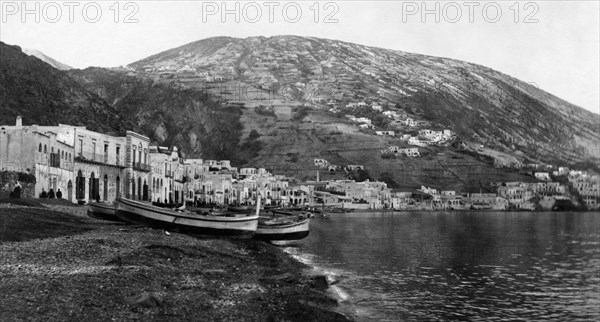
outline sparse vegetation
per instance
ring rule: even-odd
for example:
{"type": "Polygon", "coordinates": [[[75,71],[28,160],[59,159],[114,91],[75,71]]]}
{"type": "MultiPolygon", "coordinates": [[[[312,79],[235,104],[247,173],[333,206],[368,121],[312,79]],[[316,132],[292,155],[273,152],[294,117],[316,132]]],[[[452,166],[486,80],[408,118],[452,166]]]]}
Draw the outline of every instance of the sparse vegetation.
{"type": "Polygon", "coordinates": [[[302,121],[307,115],[308,117],[308,112],[307,108],[303,107],[296,107],[298,108],[294,108],[294,113],[292,119],[295,121],[302,121]]]}
{"type": "Polygon", "coordinates": [[[276,115],[274,111],[274,107],[273,106],[269,106],[259,105],[255,107],[254,110],[257,114],[264,116],[272,117],[276,117],[276,115]]]}

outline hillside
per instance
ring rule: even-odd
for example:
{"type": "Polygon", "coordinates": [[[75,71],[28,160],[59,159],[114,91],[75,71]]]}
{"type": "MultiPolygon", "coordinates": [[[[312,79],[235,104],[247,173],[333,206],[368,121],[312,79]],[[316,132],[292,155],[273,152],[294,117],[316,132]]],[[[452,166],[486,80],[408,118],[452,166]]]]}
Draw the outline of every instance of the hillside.
{"type": "Polygon", "coordinates": [[[166,146],[176,145],[189,157],[201,157],[213,159],[230,159],[235,163],[240,163],[241,152],[245,149],[239,146],[242,127],[240,123],[241,108],[234,106],[225,106],[216,98],[203,92],[184,88],[137,77],[133,74],[122,70],[111,70],[99,68],[90,68],[83,70],[73,70],[68,73],[82,85],[107,101],[125,118],[131,122],[154,142],[166,146]]]}
{"type": "Polygon", "coordinates": [[[101,98],[89,92],[82,86],[62,71],[56,69],[35,57],[24,54],[18,46],[12,46],[0,42],[0,124],[14,124],[17,115],[22,115],[24,124],[55,125],[61,123],[77,125],[84,125],[93,130],[124,133],[125,130],[135,128],[118,114],[114,109],[101,98]]]}
{"type": "Polygon", "coordinates": [[[210,89],[230,100],[243,102],[247,105],[267,101],[269,105],[277,105],[277,99],[284,99],[287,106],[300,104],[317,109],[332,101],[338,109],[352,102],[375,102],[387,109],[397,109],[409,115],[453,130],[461,137],[510,154],[521,153],[531,159],[549,162],[578,162],[598,158],[598,150],[600,117],[541,90],[532,85],[485,67],[451,59],[426,56],[312,37],[279,36],[240,39],[224,37],[208,38],[160,53],[128,65],[141,75],[194,88],[210,89]]]}

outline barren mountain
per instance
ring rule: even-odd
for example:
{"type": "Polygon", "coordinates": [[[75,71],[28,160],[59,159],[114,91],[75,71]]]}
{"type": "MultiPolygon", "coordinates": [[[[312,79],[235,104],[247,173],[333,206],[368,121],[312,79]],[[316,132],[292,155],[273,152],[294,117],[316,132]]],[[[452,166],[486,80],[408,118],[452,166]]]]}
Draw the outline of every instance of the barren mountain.
{"type": "Polygon", "coordinates": [[[49,64],[53,67],[60,70],[68,70],[73,69],[72,67],[62,63],[52,58],[37,50],[31,49],[23,49],[22,51],[27,55],[36,57],[41,60],[49,64]]]}
{"type": "Polygon", "coordinates": [[[282,99],[292,106],[296,104],[321,109],[329,102],[343,110],[348,102],[376,102],[385,109],[402,111],[415,118],[430,121],[432,125],[449,128],[457,132],[460,137],[509,154],[523,154],[531,159],[552,162],[577,162],[599,158],[600,116],[569,103],[539,89],[535,86],[483,66],[446,58],[434,57],[311,37],[279,36],[240,39],[223,37],[205,39],[163,52],[129,65],[143,76],[161,79],[191,88],[208,88],[230,100],[243,102],[247,105],[260,102],[264,105],[270,105],[282,99]]]}

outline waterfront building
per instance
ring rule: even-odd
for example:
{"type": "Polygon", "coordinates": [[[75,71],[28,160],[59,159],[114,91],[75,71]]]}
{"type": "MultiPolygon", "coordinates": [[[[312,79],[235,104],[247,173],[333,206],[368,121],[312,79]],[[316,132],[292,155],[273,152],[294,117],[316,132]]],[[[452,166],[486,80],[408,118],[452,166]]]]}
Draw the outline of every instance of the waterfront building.
{"type": "Polygon", "coordinates": [[[148,183],[151,177],[151,172],[149,156],[149,147],[150,139],[147,137],[132,131],[127,131],[125,139],[125,166],[125,197],[130,199],[147,201],[151,199],[148,183]]]}
{"type": "Polygon", "coordinates": [[[2,140],[7,142],[1,146],[7,150],[0,161],[16,171],[28,171],[36,176],[35,196],[44,191],[61,189],[64,198],[73,202],[84,203],[95,200],[111,202],[122,195],[134,199],[149,200],[147,184],[151,167],[148,163],[148,138],[128,130],[125,137],[118,137],[90,130],[85,127],[60,124],[56,126],[23,126],[20,116],[15,126],[2,126],[2,140]]]}
{"type": "Polygon", "coordinates": [[[54,129],[49,129],[35,125],[23,126],[21,117],[17,117],[15,125],[0,125],[0,171],[12,171],[33,174],[36,179],[32,197],[38,197],[43,190],[47,192],[51,189],[56,192],[59,188],[67,200],[75,201],[74,190],[74,175],[73,171],[74,159],[74,152],[72,135],[66,137],[54,129]]]}

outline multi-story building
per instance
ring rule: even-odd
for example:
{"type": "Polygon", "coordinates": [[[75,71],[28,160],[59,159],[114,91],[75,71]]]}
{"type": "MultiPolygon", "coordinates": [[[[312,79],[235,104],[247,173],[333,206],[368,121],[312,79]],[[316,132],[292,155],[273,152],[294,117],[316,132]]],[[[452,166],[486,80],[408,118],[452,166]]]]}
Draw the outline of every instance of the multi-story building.
{"type": "Polygon", "coordinates": [[[74,201],[74,182],[73,167],[74,151],[72,141],[60,135],[56,130],[35,125],[23,126],[21,117],[18,117],[15,125],[0,125],[0,170],[23,172],[34,174],[36,181],[32,197],[38,197],[42,191],[48,192],[51,188],[55,193],[60,189],[64,198],[74,201]]]}
{"type": "Polygon", "coordinates": [[[74,157],[75,191],[75,197],[80,204],[94,200],[111,202],[123,194],[123,185],[126,175],[123,169],[126,169],[125,156],[126,141],[124,137],[115,137],[89,130],[84,127],[79,127],[63,125],[59,125],[59,130],[64,134],[68,134],[73,133],[74,157]]]}
{"type": "Polygon", "coordinates": [[[28,171],[36,176],[36,195],[52,189],[56,192],[61,189],[63,197],[73,202],[83,203],[95,200],[110,202],[121,196],[137,199],[148,200],[147,184],[150,170],[148,163],[148,138],[134,132],[128,131],[125,137],[117,137],[89,130],[85,127],[60,124],[56,126],[23,126],[20,116],[15,126],[4,126],[2,139],[6,141],[2,146],[6,153],[1,153],[0,162],[18,164],[15,168],[28,171]]]}
{"type": "Polygon", "coordinates": [[[151,200],[150,190],[148,184],[151,178],[151,170],[149,152],[149,138],[131,131],[127,131],[125,139],[125,166],[125,195],[127,198],[141,200],[151,200]]]}
{"type": "Polygon", "coordinates": [[[151,179],[152,183],[151,196],[151,201],[162,202],[169,202],[169,198],[171,191],[170,189],[171,185],[170,181],[171,177],[168,174],[170,162],[169,163],[170,155],[167,147],[151,146],[149,148],[149,154],[151,169],[151,179]]]}

